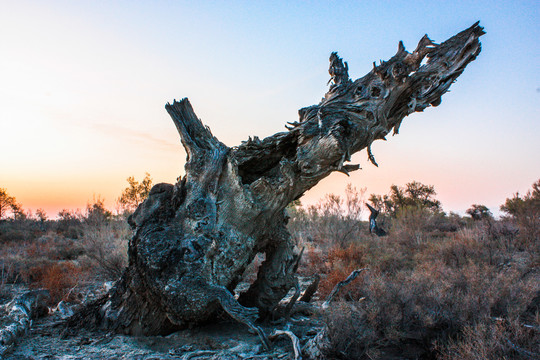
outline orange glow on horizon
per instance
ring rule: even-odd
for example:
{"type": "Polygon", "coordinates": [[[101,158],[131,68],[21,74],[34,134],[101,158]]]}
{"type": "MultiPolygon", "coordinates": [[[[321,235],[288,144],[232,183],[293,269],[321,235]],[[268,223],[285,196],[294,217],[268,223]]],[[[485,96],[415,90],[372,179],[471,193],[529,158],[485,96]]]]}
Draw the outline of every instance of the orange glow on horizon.
{"type": "Polygon", "coordinates": [[[485,204],[495,213],[504,200],[516,192],[525,193],[540,176],[540,143],[539,72],[535,61],[522,61],[538,51],[538,2],[502,2],[498,5],[433,2],[428,19],[419,3],[350,2],[346,5],[269,2],[256,5],[194,2],[132,2],[128,10],[121,2],[48,2],[12,1],[0,13],[0,41],[4,55],[0,59],[0,184],[27,209],[43,208],[52,219],[61,209],[82,209],[97,195],[104,199],[107,207],[113,210],[129,175],[141,180],[147,171],[156,182],[174,183],[183,172],[185,156],[174,126],[164,108],[165,103],[188,96],[196,113],[218,138],[230,147],[255,134],[261,138],[283,130],[287,121],[297,121],[299,108],[316,104],[327,90],[329,53],[336,50],[349,64],[351,78],[358,78],[371,70],[373,60],[393,57],[400,38],[410,51],[426,32],[438,43],[480,19],[488,34],[482,40],[482,52],[445,95],[440,106],[406,117],[397,136],[373,143],[372,149],[380,167],[371,166],[364,151],[352,158],[363,167],[349,177],[337,173],[322,181],[301,199],[305,205],[315,204],[327,193],[342,194],[348,182],[359,189],[367,188],[366,194],[386,194],[393,183],[402,186],[413,180],[434,186],[445,210],[463,213],[471,204],[485,204]],[[376,13],[381,16],[364,18],[360,25],[357,14],[376,13]],[[384,32],[373,33],[374,28],[385,28],[384,32]],[[329,24],[328,18],[341,19],[329,24]]]}

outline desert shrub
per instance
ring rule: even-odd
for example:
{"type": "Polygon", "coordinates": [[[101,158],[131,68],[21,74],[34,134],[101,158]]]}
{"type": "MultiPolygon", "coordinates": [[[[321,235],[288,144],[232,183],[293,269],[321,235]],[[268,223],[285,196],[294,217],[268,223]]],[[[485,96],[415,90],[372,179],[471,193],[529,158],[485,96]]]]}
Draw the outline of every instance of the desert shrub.
{"type": "Polygon", "coordinates": [[[434,237],[443,236],[447,232],[454,232],[466,225],[466,221],[460,216],[454,213],[447,215],[442,211],[441,203],[435,198],[436,192],[432,185],[425,185],[416,181],[407,184],[403,187],[392,185],[388,194],[384,195],[371,194],[369,200],[374,208],[380,211],[377,221],[379,226],[396,234],[404,241],[421,243],[426,236],[434,237]]]}
{"type": "Polygon", "coordinates": [[[466,213],[470,215],[472,219],[477,221],[486,219],[490,219],[494,218],[490,210],[484,205],[477,204],[473,204],[470,208],[466,210],[466,213]]]}
{"type": "Polygon", "coordinates": [[[361,221],[363,204],[363,200],[365,189],[358,190],[349,184],[345,191],[345,197],[332,194],[327,194],[318,204],[310,206],[306,209],[295,207],[289,208],[289,214],[291,218],[289,222],[289,228],[297,243],[302,246],[306,244],[311,244],[321,247],[331,246],[334,244],[341,246],[346,246],[359,237],[361,233],[367,229],[367,225],[361,221]]]}
{"type": "Polygon", "coordinates": [[[66,238],[54,232],[50,231],[31,241],[21,241],[5,243],[0,246],[0,268],[3,284],[20,282],[25,283],[30,286],[39,286],[43,274],[46,268],[56,262],[75,261],[82,253],[82,248],[76,240],[66,238]]]}
{"type": "Polygon", "coordinates": [[[22,207],[17,201],[15,197],[9,195],[5,188],[0,188],[0,220],[4,219],[11,215],[15,217],[16,215],[21,213],[22,207]]]}
{"type": "Polygon", "coordinates": [[[78,241],[61,236],[54,232],[48,232],[48,233],[29,243],[26,247],[27,256],[30,258],[44,258],[52,260],[75,260],[83,253],[83,249],[78,241]]]}
{"type": "MultiPolygon", "coordinates": [[[[355,242],[346,247],[336,246],[330,249],[327,253],[322,273],[327,275],[322,277],[319,286],[319,297],[326,298],[330,293],[337,283],[345,279],[353,271],[364,266],[365,245],[355,242]]],[[[358,292],[355,291],[361,280],[356,280],[355,284],[347,287],[342,292],[338,293],[338,298],[354,299],[358,299],[358,292]]]]}
{"type": "Polygon", "coordinates": [[[321,278],[318,294],[320,299],[324,299],[337,283],[347,277],[352,270],[366,267],[370,269],[340,291],[330,308],[324,315],[331,346],[328,357],[363,359],[406,358],[476,359],[485,358],[534,358],[538,352],[538,327],[540,295],[540,248],[534,240],[518,241],[516,229],[521,225],[513,218],[498,220],[485,216],[476,221],[468,220],[455,214],[448,215],[425,208],[404,206],[397,210],[389,236],[379,238],[368,234],[366,230],[355,233],[355,238],[345,243],[334,241],[320,245],[314,240],[303,257],[307,263],[302,269],[302,275],[320,274],[321,278]]]}
{"type": "Polygon", "coordinates": [[[302,276],[310,277],[316,274],[325,274],[328,270],[326,260],[326,252],[323,252],[320,248],[313,246],[304,246],[304,252],[302,261],[300,263],[297,273],[302,276]]]}
{"type": "Polygon", "coordinates": [[[52,303],[57,303],[61,300],[65,300],[71,290],[77,286],[81,278],[81,270],[79,266],[70,261],[57,262],[46,260],[42,260],[40,263],[28,268],[23,272],[25,280],[32,288],[44,288],[50,291],[52,303]]]}
{"type": "Polygon", "coordinates": [[[120,276],[127,265],[127,251],[129,239],[132,233],[131,229],[125,220],[122,219],[118,220],[96,223],[87,224],[83,229],[83,233],[81,239],[85,257],[87,258],[87,267],[91,268],[96,273],[108,279],[115,280],[120,276]]]}
{"type": "Polygon", "coordinates": [[[425,208],[413,206],[408,206],[399,209],[396,214],[396,218],[393,222],[391,232],[394,236],[396,238],[402,241],[413,243],[418,245],[423,242],[427,227],[430,222],[432,215],[431,211],[425,208]]]}
{"type": "Polygon", "coordinates": [[[371,194],[369,200],[375,208],[379,210],[384,215],[395,218],[400,211],[406,208],[421,208],[435,213],[441,211],[441,203],[435,198],[436,192],[433,185],[425,185],[417,181],[413,181],[402,187],[392,184],[390,191],[387,195],[381,195],[371,194]]]}
{"type": "Polygon", "coordinates": [[[105,208],[104,201],[99,195],[97,198],[94,197],[93,201],[87,204],[86,211],[86,215],[82,219],[83,223],[89,226],[97,226],[108,223],[113,217],[111,212],[105,208]]]}
{"type": "Polygon", "coordinates": [[[340,304],[327,314],[327,324],[330,330],[333,350],[337,353],[345,354],[349,358],[361,358],[367,354],[381,358],[390,351],[401,351],[420,344],[422,348],[416,350],[415,356],[425,355],[436,350],[437,345],[462,336],[466,328],[475,324],[485,324],[492,327],[492,317],[515,318],[524,311],[538,289],[538,285],[534,280],[520,281],[521,274],[517,271],[501,273],[494,272],[492,268],[473,264],[467,265],[462,271],[447,267],[442,262],[426,265],[414,270],[401,271],[394,274],[385,274],[374,271],[367,272],[358,288],[362,301],[349,302],[340,304]]]}
{"type": "Polygon", "coordinates": [[[0,248],[0,263],[2,278],[2,284],[7,284],[14,283],[22,281],[21,272],[25,267],[24,264],[28,262],[28,261],[24,247],[23,248],[24,244],[19,243],[8,246],[4,243],[0,248]]]}
{"type": "Polygon", "coordinates": [[[83,216],[79,211],[75,212],[64,209],[58,213],[58,218],[55,222],[54,230],[60,235],[62,235],[67,238],[76,239],[80,236],[82,229],[81,227],[83,216]]]}
{"type": "Polygon", "coordinates": [[[135,211],[139,204],[143,202],[148,196],[152,187],[152,180],[149,173],[146,172],[144,179],[140,182],[136,181],[133,176],[127,178],[128,186],[123,190],[118,202],[122,212],[126,218],[135,211]]]}
{"type": "Polygon", "coordinates": [[[540,179],[532,185],[532,190],[530,190],[522,197],[517,193],[511,198],[507,198],[504,204],[499,208],[508,215],[508,218],[514,222],[519,229],[519,233],[516,240],[516,244],[522,248],[529,246],[540,247],[540,179]]]}
{"type": "Polygon", "coordinates": [[[40,223],[31,219],[26,218],[17,220],[13,219],[0,221],[0,244],[5,244],[15,242],[23,242],[32,241],[44,234],[47,230],[47,228],[42,227],[40,223]]]}
{"type": "Polygon", "coordinates": [[[469,360],[498,359],[531,359],[540,357],[540,353],[537,348],[540,343],[540,333],[538,329],[540,325],[538,321],[533,325],[525,326],[516,319],[512,320],[492,319],[491,323],[488,321],[465,326],[461,334],[457,339],[449,341],[448,343],[441,346],[435,346],[439,353],[439,359],[444,360],[458,359],[469,360]]]}

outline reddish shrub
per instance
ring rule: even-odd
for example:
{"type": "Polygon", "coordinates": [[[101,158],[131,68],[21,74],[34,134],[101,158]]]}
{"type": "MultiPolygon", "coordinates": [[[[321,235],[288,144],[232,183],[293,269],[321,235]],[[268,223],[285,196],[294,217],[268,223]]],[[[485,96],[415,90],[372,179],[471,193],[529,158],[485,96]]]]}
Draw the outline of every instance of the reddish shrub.
{"type": "Polygon", "coordinates": [[[81,277],[81,268],[71,262],[45,262],[41,264],[30,268],[24,273],[26,282],[33,288],[44,288],[49,290],[51,294],[51,302],[56,303],[64,299],[72,288],[76,287],[81,277]]]}

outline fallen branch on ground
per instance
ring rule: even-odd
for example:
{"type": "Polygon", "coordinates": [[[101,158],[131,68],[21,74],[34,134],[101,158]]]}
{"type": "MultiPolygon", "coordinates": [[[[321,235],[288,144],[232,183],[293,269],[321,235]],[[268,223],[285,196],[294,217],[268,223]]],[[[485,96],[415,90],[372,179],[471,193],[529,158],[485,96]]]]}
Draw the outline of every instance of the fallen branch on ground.
{"type": "Polygon", "coordinates": [[[2,356],[11,349],[12,345],[20,338],[26,334],[30,327],[33,319],[49,311],[45,303],[50,298],[50,294],[48,290],[35,290],[28,292],[13,300],[4,306],[9,321],[7,325],[0,330],[0,356],[2,356]]]}

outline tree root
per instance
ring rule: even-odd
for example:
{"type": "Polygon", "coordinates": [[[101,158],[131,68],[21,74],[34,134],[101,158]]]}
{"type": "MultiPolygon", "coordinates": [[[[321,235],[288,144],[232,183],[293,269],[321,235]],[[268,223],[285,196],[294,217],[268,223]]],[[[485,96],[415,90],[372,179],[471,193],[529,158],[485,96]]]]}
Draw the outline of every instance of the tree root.
{"type": "Polygon", "coordinates": [[[239,304],[232,294],[224,287],[215,286],[215,293],[223,309],[234,319],[246,325],[251,329],[256,332],[267,350],[271,349],[270,343],[266,335],[262,329],[254,324],[254,319],[256,319],[258,312],[258,308],[247,308],[239,304]]]}
{"type": "Polygon", "coordinates": [[[300,346],[300,342],[298,338],[292,331],[288,330],[278,330],[276,329],[269,337],[271,341],[272,340],[282,335],[284,335],[288,336],[291,340],[294,352],[294,359],[297,360],[301,360],[302,358],[302,354],[300,346]]]}

